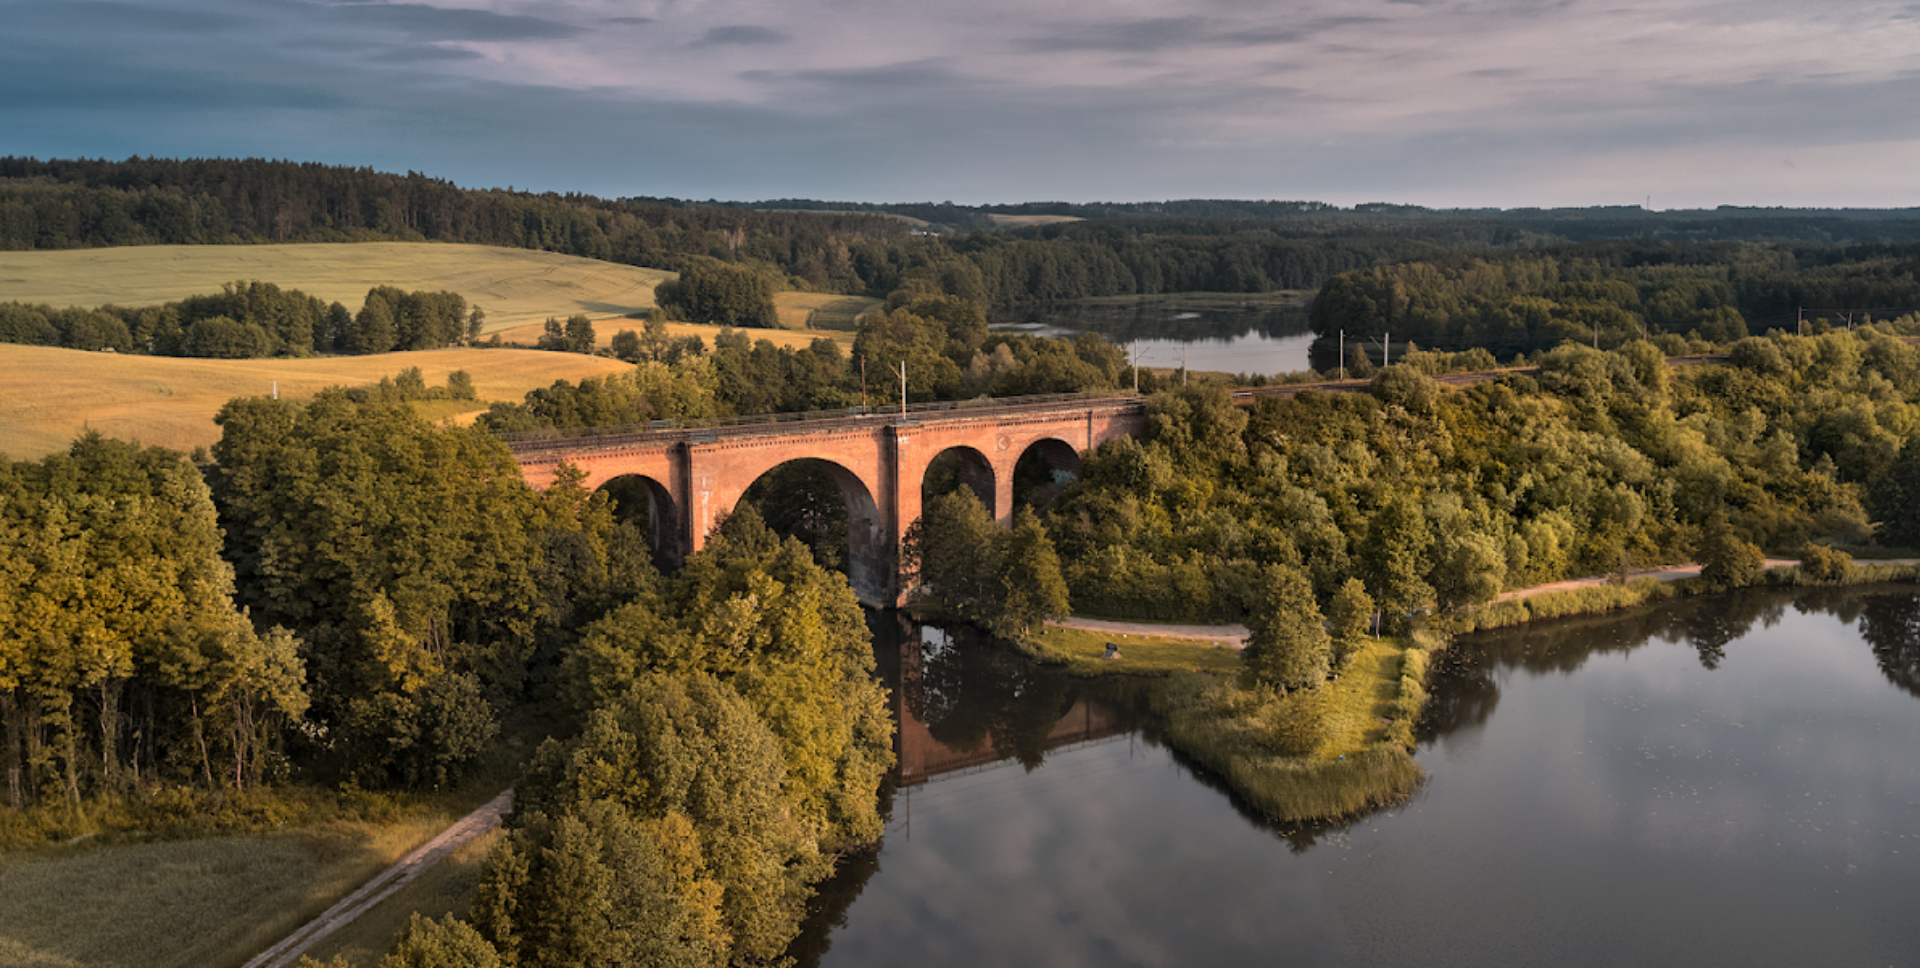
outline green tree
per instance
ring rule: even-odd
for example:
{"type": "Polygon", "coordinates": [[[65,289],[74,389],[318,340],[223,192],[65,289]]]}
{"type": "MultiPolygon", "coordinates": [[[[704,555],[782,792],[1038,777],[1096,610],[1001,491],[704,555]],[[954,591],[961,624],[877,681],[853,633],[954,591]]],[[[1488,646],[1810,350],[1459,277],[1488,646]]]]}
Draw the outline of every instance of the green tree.
{"type": "Polygon", "coordinates": [[[683,269],[678,279],[660,283],[655,292],[656,305],[692,322],[741,327],[777,328],[778,317],[774,302],[775,287],[768,278],[750,268],[715,261],[701,260],[683,269]]]}
{"type": "Polygon", "coordinates": [[[564,338],[565,349],[570,352],[586,354],[592,354],[597,340],[594,327],[589,317],[583,314],[575,314],[568,318],[565,325],[564,338]]]}
{"type": "Polygon", "coordinates": [[[1807,578],[1819,583],[1837,583],[1847,578],[1853,569],[1853,558],[1844,551],[1809,542],[1798,551],[1800,573],[1807,578]]]}
{"type": "Polygon", "coordinates": [[[999,556],[1001,564],[999,579],[1001,590],[989,627],[997,634],[1010,638],[1024,636],[1047,619],[1066,615],[1069,610],[1068,592],[1056,552],[1041,521],[1024,505],[1015,511],[1011,532],[994,536],[1006,547],[999,556]]]}
{"type": "Polygon", "coordinates": [[[1377,604],[1395,623],[1433,599],[1434,590],[1422,577],[1427,573],[1426,554],[1430,541],[1423,514],[1407,495],[1394,495],[1369,519],[1365,533],[1357,548],[1357,563],[1363,580],[1377,604]]]}
{"type": "Polygon", "coordinates": [[[1897,459],[1871,483],[1868,495],[1868,509],[1877,524],[1873,539],[1881,545],[1900,548],[1920,548],[1920,434],[1906,439],[1899,449],[1897,459]]]}
{"type": "Polygon", "coordinates": [[[1749,586],[1759,581],[1765,571],[1764,556],[1757,546],[1740,538],[1733,530],[1724,514],[1716,514],[1708,522],[1700,542],[1697,557],[1702,567],[1700,578],[1709,586],[1723,590],[1749,586]]]}
{"type": "Polygon", "coordinates": [[[1354,653],[1361,649],[1375,605],[1358,578],[1349,578],[1328,602],[1326,614],[1333,643],[1333,664],[1336,669],[1344,666],[1354,653]]]}
{"type": "Polygon", "coordinates": [[[1002,549],[995,524],[975,494],[965,487],[923,503],[922,515],[909,529],[901,562],[910,584],[940,607],[966,620],[984,625],[1003,589],[997,578],[1003,573],[1002,549]]]}
{"type": "Polygon", "coordinates": [[[1287,691],[1314,687],[1326,680],[1331,667],[1332,643],[1307,579],[1295,569],[1273,564],[1264,570],[1255,606],[1248,618],[1249,637],[1243,655],[1247,666],[1261,683],[1287,691]]]}
{"type": "MultiPolygon", "coordinates": [[[[440,753],[471,749],[469,726],[420,729],[422,722],[461,723],[486,705],[455,697],[447,673],[478,677],[478,690],[508,697],[520,691],[547,607],[535,578],[545,528],[579,528],[561,492],[547,498],[524,485],[505,446],[484,431],[432,426],[404,403],[356,403],[343,391],[328,391],[308,403],[252,397],[230,402],[216,418],[223,428],[212,479],[240,586],[256,620],[302,630],[315,685],[313,712],[348,760],[384,772],[397,743],[412,737],[451,742],[440,753]],[[392,720],[376,714],[383,704],[392,705],[392,720]]],[[[396,770],[415,782],[438,783],[438,768],[396,770]]]]}
{"type": "Polygon", "coordinates": [[[1503,588],[1507,567],[1503,549],[1491,537],[1475,531],[1459,530],[1444,535],[1434,546],[1434,564],[1427,578],[1442,611],[1480,605],[1492,601],[1503,588]]]}
{"type": "Polygon", "coordinates": [[[499,968],[502,962],[498,951],[470,925],[450,915],[437,920],[425,917],[415,911],[393,951],[383,957],[376,968],[499,968]]]}
{"type": "Polygon", "coordinates": [[[369,292],[363,307],[354,320],[351,349],[353,353],[362,355],[389,352],[395,348],[398,333],[393,304],[377,289],[369,292]]]}
{"type": "Polygon", "coordinates": [[[629,362],[637,362],[641,357],[641,341],[639,336],[634,330],[624,329],[616,332],[610,342],[610,350],[616,358],[629,362]]]}
{"type": "MultiPolygon", "coordinates": [[[[472,911],[478,932],[440,943],[440,950],[473,950],[480,965],[491,951],[506,954],[497,961],[525,968],[569,968],[586,964],[614,968],[692,968],[724,962],[725,938],[712,930],[714,882],[680,883],[673,857],[663,856],[661,841],[674,827],[642,821],[617,801],[600,799],[583,802],[554,817],[538,812],[525,816],[486,863],[472,911]],[[704,913],[696,906],[701,901],[709,902],[704,913]]],[[[444,962],[419,960],[395,968],[436,965],[444,962]]],[[[686,859],[699,861],[698,853],[682,853],[686,859]]],[[[685,852],[688,845],[680,843],[670,847],[685,852]]]]}
{"type": "MultiPolygon", "coordinates": [[[[555,817],[588,811],[593,801],[611,801],[640,818],[662,825],[656,849],[671,852],[673,893],[680,898],[694,930],[682,929],[681,938],[695,947],[715,946],[743,963],[777,956],[804,916],[805,885],[827,871],[810,835],[782,795],[787,776],[778,740],[739,693],[710,675],[696,673],[680,677],[646,676],[621,702],[590,715],[585,729],[571,741],[544,743],[517,792],[517,812],[555,817]]],[[[533,921],[552,909],[563,919],[582,909],[566,902],[573,897],[589,912],[605,909],[611,890],[585,886],[607,876],[591,869],[563,875],[545,892],[527,896],[514,882],[540,883],[529,850],[522,861],[507,857],[489,865],[502,872],[484,877],[475,917],[483,933],[505,951],[554,944],[561,960],[536,963],[571,964],[578,946],[595,943],[564,923],[540,928],[533,921]]],[[[584,824],[582,846],[567,855],[592,857],[592,824],[584,824]]],[[[635,864],[602,864],[630,870],[635,864]]]]}

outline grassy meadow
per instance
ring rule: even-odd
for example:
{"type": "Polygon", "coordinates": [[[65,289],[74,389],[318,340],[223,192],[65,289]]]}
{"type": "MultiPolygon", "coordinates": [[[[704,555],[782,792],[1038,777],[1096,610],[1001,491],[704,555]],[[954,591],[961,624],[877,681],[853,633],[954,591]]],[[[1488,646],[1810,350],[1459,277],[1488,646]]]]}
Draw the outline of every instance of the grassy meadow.
{"type": "Polygon", "coordinates": [[[0,252],[0,300],[63,306],[154,305],[219,290],[223,284],[241,280],[264,281],[358,309],[370,287],[389,284],[407,290],[450,290],[485,311],[487,334],[581,313],[596,319],[628,316],[652,308],[654,286],[676,274],[545,252],[463,243],[366,243],[203,246],[144,246],[73,250],[0,252]]]}
{"type": "Polygon", "coordinates": [[[1444,646],[1444,638],[1423,635],[1413,638],[1371,640],[1351,659],[1336,681],[1282,698],[1258,689],[1241,689],[1222,677],[1196,674],[1173,677],[1156,695],[1154,703],[1172,746],[1223,778],[1250,806],[1280,822],[1300,822],[1347,817],[1406,799],[1426,777],[1411,755],[1412,727],[1425,701],[1424,683],[1429,653],[1444,646]]]}
{"type": "Polygon", "coordinates": [[[1216,640],[1143,635],[1050,626],[1034,634],[1022,648],[1039,661],[1063,665],[1074,675],[1087,677],[1107,675],[1168,675],[1186,672],[1238,673],[1243,668],[1239,651],[1216,640]],[[1112,660],[1103,658],[1108,641],[1120,645],[1120,658],[1112,660]]]}
{"type": "Polygon", "coordinates": [[[829,330],[850,332],[857,329],[859,318],[869,313],[883,311],[885,304],[883,300],[868,297],[825,293],[783,292],[775,295],[775,304],[782,328],[793,330],[829,330]]]}
{"type": "Polygon", "coordinates": [[[235,967],[314,917],[341,896],[447,826],[451,815],[427,815],[385,825],[340,822],[297,832],[118,845],[110,849],[66,849],[10,855],[0,865],[0,964],[25,968],[62,968],[79,965],[101,968],[235,967]]]}
{"type": "Polygon", "coordinates": [[[136,356],[0,343],[0,452],[14,459],[32,459],[63,449],[88,428],[112,437],[186,450],[218,441],[220,431],[211,418],[230,398],[272,394],[276,385],[282,397],[305,398],[327,386],[371,384],[409,367],[419,367],[428,385],[443,385],[449,372],[465,369],[472,377],[480,402],[463,405],[466,412],[482,412],[489,401],[520,401],[528,391],[560,379],[576,380],[625,370],[626,364],[602,357],[528,350],[459,348],[358,357],[242,360],[209,360],[136,356]]]}

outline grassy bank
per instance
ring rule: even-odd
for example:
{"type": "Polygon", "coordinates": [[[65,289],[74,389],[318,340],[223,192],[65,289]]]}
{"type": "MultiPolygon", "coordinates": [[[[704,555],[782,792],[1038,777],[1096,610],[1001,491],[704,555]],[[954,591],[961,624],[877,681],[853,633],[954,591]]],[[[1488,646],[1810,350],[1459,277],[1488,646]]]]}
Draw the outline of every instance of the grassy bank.
{"type": "Polygon", "coordinates": [[[1044,664],[1062,666],[1073,675],[1084,677],[1111,675],[1160,676],[1194,672],[1237,674],[1242,667],[1239,651],[1212,639],[1134,635],[1071,628],[1049,627],[1017,644],[1023,653],[1044,664]],[[1115,659],[1104,658],[1109,641],[1120,646],[1120,656],[1115,659]]]}
{"type": "Polygon", "coordinates": [[[1228,677],[1186,674],[1169,681],[1153,700],[1171,745],[1221,777],[1251,806],[1276,820],[1291,822],[1343,818],[1402,801],[1417,789],[1425,774],[1411,756],[1412,728],[1425,702],[1424,681],[1429,653],[1445,644],[1442,636],[1424,635],[1416,638],[1372,641],[1356,655],[1339,678],[1316,689],[1283,696],[1258,688],[1244,688],[1228,677]]]}

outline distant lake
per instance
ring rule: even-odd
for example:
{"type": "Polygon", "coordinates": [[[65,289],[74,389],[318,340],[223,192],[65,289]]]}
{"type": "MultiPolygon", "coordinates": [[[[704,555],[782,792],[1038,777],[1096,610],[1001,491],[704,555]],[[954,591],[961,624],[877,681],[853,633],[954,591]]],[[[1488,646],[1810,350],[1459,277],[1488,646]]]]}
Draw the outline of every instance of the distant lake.
{"type": "Polygon", "coordinates": [[[1208,294],[1202,293],[1036,304],[1002,312],[991,323],[992,330],[1055,337],[1072,337],[1089,331],[1124,347],[1131,342],[1142,367],[1179,368],[1184,358],[1188,370],[1273,375],[1311,368],[1308,353],[1314,338],[1308,324],[1308,299],[1298,294],[1208,294]]]}

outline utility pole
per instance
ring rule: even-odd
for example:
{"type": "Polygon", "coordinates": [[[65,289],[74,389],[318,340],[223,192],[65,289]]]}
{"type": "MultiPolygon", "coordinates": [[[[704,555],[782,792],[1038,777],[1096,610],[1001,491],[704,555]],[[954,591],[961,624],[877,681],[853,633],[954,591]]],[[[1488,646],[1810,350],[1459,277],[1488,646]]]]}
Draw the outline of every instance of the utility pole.
{"type": "Polygon", "coordinates": [[[900,411],[902,418],[905,418],[907,411],[907,379],[905,361],[903,360],[899,363],[900,369],[901,391],[900,411]]]}
{"type": "Polygon", "coordinates": [[[1182,348],[1182,365],[1181,369],[1182,377],[1182,384],[1183,388],[1187,386],[1188,374],[1187,351],[1190,341],[1183,341],[1182,348]]]}
{"type": "Polygon", "coordinates": [[[1133,380],[1133,392],[1137,395],[1139,392],[1139,382],[1138,378],[1139,374],[1137,348],[1137,339],[1129,342],[1129,350],[1133,380]]]}
{"type": "Polygon", "coordinates": [[[1798,335],[1804,336],[1804,307],[1799,307],[1797,311],[1797,329],[1798,335]]]}
{"type": "Polygon", "coordinates": [[[1339,330],[1339,347],[1337,361],[1339,379],[1344,380],[1347,378],[1345,363],[1344,344],[1344,330],[1339,330]]]}
{"type": "Polygon", "coordinates": [[[867,412],[868,405],[867,388],[867,357],[863,354],[861,357],[861,371],[862,413],[867,412]]]}

